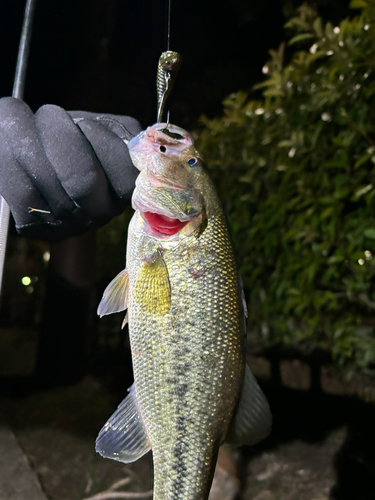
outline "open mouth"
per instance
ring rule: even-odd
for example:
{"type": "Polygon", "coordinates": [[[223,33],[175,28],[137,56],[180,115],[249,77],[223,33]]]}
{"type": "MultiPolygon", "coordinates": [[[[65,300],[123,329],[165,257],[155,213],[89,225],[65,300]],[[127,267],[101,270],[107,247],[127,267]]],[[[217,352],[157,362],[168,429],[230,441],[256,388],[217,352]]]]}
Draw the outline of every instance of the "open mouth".
{"type": "Polygon", "coordinates": [[[149,212],[144,212],[143,215],[153,230],[165,235],[173,235],[179,232],[189,221],[181,221],[178,219],[173,219],[163,215],[157,213],[149,212]]]}

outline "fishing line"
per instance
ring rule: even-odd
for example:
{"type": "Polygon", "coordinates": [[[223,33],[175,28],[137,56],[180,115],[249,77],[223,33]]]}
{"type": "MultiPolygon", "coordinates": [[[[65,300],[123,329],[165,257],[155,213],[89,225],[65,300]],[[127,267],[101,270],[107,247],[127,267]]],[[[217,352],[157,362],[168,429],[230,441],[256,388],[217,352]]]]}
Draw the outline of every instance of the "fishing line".
{"type": "Polygon", "coordinates": [[[171,18],[171,0],[168,0],[168,20],[167,37],[167,51],[171,50],[170,49],[170,36],[171,18]]]}
{"type": "MultiPolygon", "coordinates": [[[[35,9],[36,0],[27,0],[25,8],[24,17],[18,53],[12,96],[21,99],[23,98],[26,75],[27,64],[31,37],[33,16],[35,9]]],[[[5,256],[10,213],[9,206],[1,195],[0,197],[0,298],[2,291],[2,282],[5,256]]]]}

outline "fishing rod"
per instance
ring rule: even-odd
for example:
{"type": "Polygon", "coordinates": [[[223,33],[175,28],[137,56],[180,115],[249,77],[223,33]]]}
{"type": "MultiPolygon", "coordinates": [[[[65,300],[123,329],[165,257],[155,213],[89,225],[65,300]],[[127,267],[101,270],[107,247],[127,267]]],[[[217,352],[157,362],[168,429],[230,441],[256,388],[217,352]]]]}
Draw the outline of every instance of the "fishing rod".
{"type": "MultiPolygon", "coordinates": [[[[20,40],[15,75],[12,96],[21,99],[23,98],[26,75],[27,64],[31,38],[33,15],[34,15],[36,0],[27,0],[24,13],[24,17],[20,40]]],[[[9,221],[10,213],[9,206],[0,194],[0,298],[2,291],[2,282],[6,249],[9,221]]]]}

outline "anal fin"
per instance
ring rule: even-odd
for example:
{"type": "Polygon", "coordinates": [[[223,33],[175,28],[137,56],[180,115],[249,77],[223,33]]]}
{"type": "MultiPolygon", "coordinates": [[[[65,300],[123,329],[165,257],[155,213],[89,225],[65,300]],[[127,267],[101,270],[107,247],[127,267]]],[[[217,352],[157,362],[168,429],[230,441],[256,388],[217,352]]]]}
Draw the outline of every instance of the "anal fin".
{"type": "Polygon", "coordinates": [[[120,404],[117,409],[100,431],[96,440],[95,449],[101,456],[125,463],[129,463],[134,462],[147,453],[151,448],[142,419],[139,412],[136,392],[134,383],[129,390],[129,394],[120,404]]]}
{"type": "Polygon", "coordinates": [[[249,367],[246,364],[245,369],[244,382],[241,396],[237,410],[227,434],[226,441],[238,446],[243,445],[251,445],[255,444],[268,436],[271,430],[272,422],[272,416],[268,402],[263,392],[257,382],[249,367]]]}

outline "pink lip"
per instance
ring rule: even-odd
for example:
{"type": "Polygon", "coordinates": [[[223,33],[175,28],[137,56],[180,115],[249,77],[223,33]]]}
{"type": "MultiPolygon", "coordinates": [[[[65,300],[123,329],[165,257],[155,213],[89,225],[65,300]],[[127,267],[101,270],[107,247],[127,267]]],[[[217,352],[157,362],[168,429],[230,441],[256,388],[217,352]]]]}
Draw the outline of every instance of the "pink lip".
{"type": "Polygon", "coordinates": [[[163,215],[151,212],[144,212],[143,214],[145,218],[153,230],[165,235],[173,235],[180,231],[188,222],[187,220],[182,222],[178,219],[172,219],[163,215]]]}

